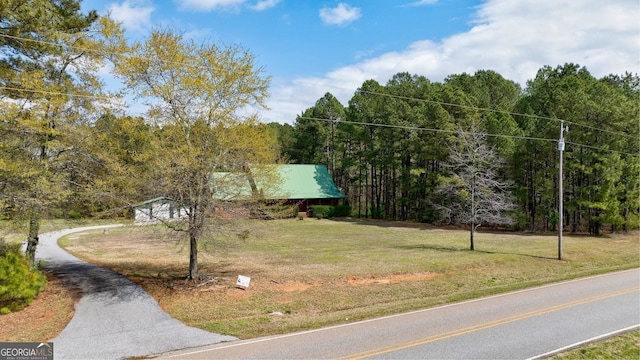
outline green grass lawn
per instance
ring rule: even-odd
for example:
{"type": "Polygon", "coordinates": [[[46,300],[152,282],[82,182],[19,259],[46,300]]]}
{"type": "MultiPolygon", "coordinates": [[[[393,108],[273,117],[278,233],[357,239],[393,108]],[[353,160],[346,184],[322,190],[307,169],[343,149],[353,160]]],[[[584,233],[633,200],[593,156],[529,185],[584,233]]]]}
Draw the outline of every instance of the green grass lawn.
{"type": "Polygon", "coordinates": [[[551,358],[554,360],[574,360],[597,359],[622,359],[635,360],[640,359],[640,331],[636,330],[605,340],[586,345],[570,351],[559,354],[551,358]]]}
{"type": "Polygon", "coordinates": [[[188,264],[188,246],[157,226],[114,228],[107,235],[97,231],[70,235],[63,242],[69,251],[82,258],[109,267],[130,277],[142,285],[174,317],[188,324],[212,331],[247,338],[313,328],[411,310],[573,278],[640,266],[638,233],[600,237],[564,235],[564,261],[557,260],[557,236],[501,232],[479,232],[476,237],[476,251],[469,251],[468,231],[437,228],[425,225],[376,221],[304,219],[306,220],[247,221],[230,224],[235,230],[248,232],[249,236],[242,239],[223,231],[200,244],[200,271],[203,277],[198,284],[184,281],[188,264]],[[238,275],[250,276],[252,284],[245,291],[234,286],[238,275]],[[271,315],[275,311],[284,315],[271,315]]]}

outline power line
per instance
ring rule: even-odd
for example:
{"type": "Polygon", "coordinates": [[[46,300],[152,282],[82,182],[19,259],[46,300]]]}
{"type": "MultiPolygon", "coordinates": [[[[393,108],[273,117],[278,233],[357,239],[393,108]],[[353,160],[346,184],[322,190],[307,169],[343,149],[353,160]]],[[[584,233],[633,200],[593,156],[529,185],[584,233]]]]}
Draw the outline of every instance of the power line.
{"type": "Polygon", "coordinates": [[[60,95],[65,96],[85,98],[101,100],[106,100],[109,98],[102,96],[79,94],[60,92],[56,92],[43,90],[27,89],[23,89],[4,86],[0,86],[0,89],[13,91],[34,93],[46,95],[60,95]]]}
{"type": "Polygon", "coordinates": [[[91,52],[95,53],[99,55],[104,55],[104,53],[94,49],[89,48],[85,48],[56,42],[39,40],[19,37],[6,34],[0,34],[0,38],[1,37],[19,41],[25,41],[32,42],[44,45],[48,45],[73,49],[77,50],[81,52],[91,52]]]}
{"type": "MultiPolygon", "coordinates": [[[[339,122],[357,125],[404,129],[409,130],[427,131],[456,134],[460,133],[471,134],[470,132],[462,132],[450,130],[430,128],[425,128],[406,126],[402,125],[382,124],[371,123],[342,120],[339,122]]],[[[52,95],[62,95],[100,100],[109,100],[109,98],[101,96],[78,94],[27,89],[22,89],[4,86],[0,86],[0,89],[6,90],[28,92],[52,95]]],[[[555,142],[557,139],[552,139],[531,137],[514,135],[482,133],[480,134],[490,137],[502,137],[526,140],[555,142]]],[[[568,144],[579,146],[586,148],[614,153],[618,153],[633,156],[638,155],[622,151],[614,150],[588,145],[572,142],[565,142],[568,144]]],[[[330,122],[335,122],[335,120],[300,116],[297,118],[330,122]]],[[[536,115],[528,115],[532,117],[536,115]]],[[[457,105],[455,104],[447,104],[450,105],[457,105]]]]}
{"type": "MultiPolygon", "coordinates": [[[[475,134],[471,132],[430,128],[426,128],[404,125],[382,124],[362,122],[342,120],[337,122],[339,123],[352,124],[357,125],[379,127],[418,131],[425,131],[454,134],[475,134]]],[[[484,133],[478,133],[488,137],[499,137],[526,140],[550,142],[557,142],[557,139],[540,138],[524,136],[500,134],[484,133]]],[[[640,155],[631,153],[598,147],[571,142],[565,142],[567,144],[613,153],[617,153],[632,156],[640,155]]],[[[336,122],[335,120],[320,118],[299,116],[298,118],[303,119],[328,122],[336,122]]]]}
{"type": "MultiPolygon", "coordinates": [[[[0,34],[0,37],[11,38],[9,39],[17,40],[28,41],[46,45],[59,46],[67,48],[76,50],[80,52],[90,52],[104,57],[111,60],[112,63],[114,63],[113,59],[118,55],[125,53],[125,51],[116,52],[116,51],[107,52],[95,49],[81,47],[65,44],[61,44],[49,41],[38,40],[18,37],[4,34],[0,34]]],[[[162,63],[179,67],[183,66],[184,62],[171,61],[158,57],[157,59],[161,61],[162,63]]],[[[196,68],[200,68],[204,71],[208,71],[212,70],[209,67],[196,65],[196,68]]]]}
{"type": "MultiPolygon", "coordinates": [[[[343,123],[368,126],[403,129],[406,130],[427,131],[444,133],[457,134],[463,133],[464,134],[475,134],[471,132],[452,130],[440,129],[432,128],[425,128],[412,126],[402,125],[382,124],[361,122],[340,120],[338,123],[343,123]]],[[[479,133],[479,134],[491,137],[503,137],[520,139],[541,141],[556,142],[556,139],[539,138],[523,136],[513,135],[498,134],[484,133],[479,133]]],[[[329,122],[335,122],[335,120],[326,119],[320,118],[308,117],[304,117],[300,116],[299,118],[304,119],[315,120],[329,122]]]]}
{"type": "Polygon", "coordinates": [[[615,150],[599,147],[588,145],[572,142],[566,142],[566,144],[579,146],[582,147],[591,149],[596,150],[605,151],[603,152],[617,153],[632,156],[636,156],[640,155],[640,152],[635,154],[622,151],[615,150]]]}
{"type": "MultiPolygon", "coordinates": [[[[466,134],[471,134],[470,132],[449,130],[444,129],[426,128],[402,125],[382,124],[340,120],[341,123],[368,126],[391,128],[395,128],[407,130],[428,131],[455,134],[461,133],[466,134]]],[[[108,100],[108,98],[99,96],[58,92],[28,89],[22,89],[4,86],[0,86],[0,89],[7,90],[28,92],[52,95],[62,95],[100,100],[108,100]]],[[[501,137],[525,140],[542,141],[554,142],[558,140],[552,139],[531,137],[514,135],[482,133],[480,134],[490,137],[501,137]]],[[[567,144],[575,145],[591,149],[634,156],[635,154],[614,150],[582,144],[571,142],[567,142],[567,144]]],[[[335,122],[335,120],[319,118],[298,116],[298,118],[312,120],[331,122],[335,122]]]]}
{"type": "Polygon", "coordinates": [[[487,112],[507,114],[513,116],[526,117],[530,118],[563,122],[577,126],[586,128],[597,131],[609,133],[630,138],[635,138],[635,136],[629,135],[622,133],[607,130],[562,119],[539,115],[518,113],[510,111],[496,109],[476,107],[474,106],[443,102],[432,100],[422,99],[396,95],[375,92],[364,90],[357,90],[358,92],[381,96],[385,96],[405,100],[411,100],[434,104],[442,105],[487,112]]]}

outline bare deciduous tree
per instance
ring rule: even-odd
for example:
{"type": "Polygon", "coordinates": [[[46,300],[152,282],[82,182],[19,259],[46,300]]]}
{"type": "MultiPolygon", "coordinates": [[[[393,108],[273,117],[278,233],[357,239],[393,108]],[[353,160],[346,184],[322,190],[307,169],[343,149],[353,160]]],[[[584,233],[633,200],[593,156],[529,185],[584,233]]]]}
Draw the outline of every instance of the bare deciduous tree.
{"type": "Polygon", "coordinates": [[[435,206],[443,217],[454,223],[470,225],[470,250],[474,250],[474,235],[477,228],[482,225],[512,225],[513,219],[506,213],[515,208],[508,191],[508,183],[500,181],[498,171],[503,164],[494,150],[488,146],[485,134],[479,133],[473,125],[470,132],[459,131],[458,141],[451,145],[447,166],[453,174],[444,180],[438,191],[441,196],[441,203],[435,206]]]}

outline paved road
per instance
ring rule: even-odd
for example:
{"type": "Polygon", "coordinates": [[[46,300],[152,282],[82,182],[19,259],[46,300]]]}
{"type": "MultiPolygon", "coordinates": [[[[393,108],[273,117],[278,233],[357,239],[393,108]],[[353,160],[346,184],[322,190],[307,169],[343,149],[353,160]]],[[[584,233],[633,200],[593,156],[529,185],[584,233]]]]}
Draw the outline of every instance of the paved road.
{"type": "Polygon", "coordinates": [[[366,358],[385,359],[520,359],[534,358],[602,335],[640,326],[640,269],[619,272],[581,279],[398,315],[299,333],[222,344],[164,354],[164,358],[195,359],[362,359],[366,358]]]}
{"type": "Polygon", "coordinates": [[[195,328],[186,326],[168,315],[158,306],[157,302],[136,284],[117,273],[83,261],[67,253],[57,245],[57,239],[66,234],[103,227],[99,226],[64,230],[41,235],[35,258],[46,261],[43,267],[63,279],[65,285],[82,297],[75,303],[75,314],[65,329],[53,341],[55,359],[118,359],[157,354],[177,349],[181,349],[235,340],[237,338],[214,334],[195,328]]]}

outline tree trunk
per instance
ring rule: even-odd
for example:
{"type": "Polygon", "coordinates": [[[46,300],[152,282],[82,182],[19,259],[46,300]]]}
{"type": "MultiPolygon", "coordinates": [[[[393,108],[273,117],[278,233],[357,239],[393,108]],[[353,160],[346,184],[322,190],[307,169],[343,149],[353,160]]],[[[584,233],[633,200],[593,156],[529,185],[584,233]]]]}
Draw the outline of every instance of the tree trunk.
{"type": "Polygon", "coordinates": [[[358,178],[358,183],[357,187],[358,191],[357,200],[358,214],[358,218],[361,218],[362,201],[362,166],[359,166],[358,169],[359,173],[358,178]]]}
{"type": "Polygon", "coordinates": [[[475,226],[474,222],[472,222],[470,232],[470,250],[474,251],[474,240],[475,230],[475,226]]]}
{"type": "Polygon", "coordinates": [[[26,254],[31,264],[35,266],[35,254],[37,246],[39,242],[39,236],[38,238],[39,232],[40,220],[37,215],[33,214],[29,222],[29,231],[28,235],[27,242],[26,254]]]}
{"type": "Polygon", "coordinates": [[[367,167],[365,173],[365,189],[364,187],[365,195],[365,218],[369,218],[370,208],[369,209],[370,199],[370,182],[369,178],[370,174],[370,166],[367,165],[367,167]]]}
{"type": "Polygon", "coordinates": [[[188,279],[191,280],[197,279],[198,275],[198,263],[197,259],[198,251],[197,237],[193,235],[190,235],[190,253],[189,270],[188,279]]]}

